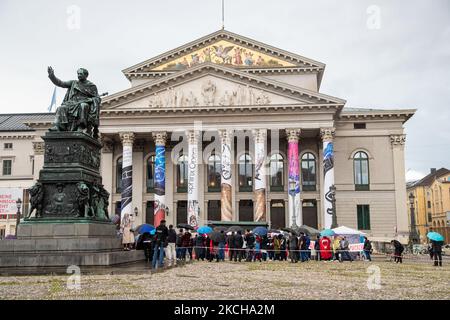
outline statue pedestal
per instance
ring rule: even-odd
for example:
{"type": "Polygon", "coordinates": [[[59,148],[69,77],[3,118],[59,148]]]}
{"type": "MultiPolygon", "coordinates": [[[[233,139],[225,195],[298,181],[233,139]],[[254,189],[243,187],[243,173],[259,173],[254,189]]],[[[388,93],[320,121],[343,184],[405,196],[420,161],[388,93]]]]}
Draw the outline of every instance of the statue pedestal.
{"type": "Polygon", "coordinates": [[[0,268],[23,267],[68,267],[72,265],[80,266],[108,266],[144,260],[144,255],[143,251],[122,251],[121,239],[116,236],[115,226],[110,223],[105,223],[79,220],[75,221],[49,222],[24,222],[19,225],[17,240],[6,240],[0,241],[0,268]]]}
{"type": "Polygon", "coordinates": [[[99,172],[101,144],[97,140],[82,132],[47,132],[43,139],[45,143],[44,167],[40,172],[39,180],[30,191],[30,201],[34,215],[26,218],[18,225],[18,239],[0,241],[0,268],[39,267],[67,267],[73,265],[80,266],[107,266],[143,260],[145,254],[141,251],[123,251],[121,241],[116,234],[116,226],[112,224],[108,216],[108,209],[109,194],[103,189],[101,176],[99,172]]]}

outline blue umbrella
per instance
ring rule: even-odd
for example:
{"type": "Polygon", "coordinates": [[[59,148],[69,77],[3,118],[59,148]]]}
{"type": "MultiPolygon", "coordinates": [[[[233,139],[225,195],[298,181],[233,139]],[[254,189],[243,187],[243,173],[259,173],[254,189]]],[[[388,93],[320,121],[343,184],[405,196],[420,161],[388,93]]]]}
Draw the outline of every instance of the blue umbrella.
{"type": "Polygon", "coordinates": [[[137,233],[142,234],[147,232],[153,235],[156,233],[156,229],[153,225],[147,224],[142,224],[136,228],[136,232],[139,232],[137,233]]]}
{"type": "Polygon", "coordinates": [[[335,232],[333,230],[329,229],[325,229],[320,232],[320,236],[334,236],[335,234],[335,232]]]}
{"type": "Polygon", "coordinates": [[[254,234],[259,234],[257,235],[263,236],[267,235],[268,231],[267,228],[263,227],[259,226],[261,227],[256,227],[253,231],[254,234]]]}
{"type": "Polygon", "coordinates": [[[197,231],[200,234],[207,234],[212,232],[214,230],[211,227],[207,226],[202,226],[198,228],[197,231]]]}
{"type": "Polygon", "coordinates": [[[444,241],[444,237],[440,234],[436,232],[428,232],[427,237],[431,240],[439,242],[440,241],[444,241]]]}

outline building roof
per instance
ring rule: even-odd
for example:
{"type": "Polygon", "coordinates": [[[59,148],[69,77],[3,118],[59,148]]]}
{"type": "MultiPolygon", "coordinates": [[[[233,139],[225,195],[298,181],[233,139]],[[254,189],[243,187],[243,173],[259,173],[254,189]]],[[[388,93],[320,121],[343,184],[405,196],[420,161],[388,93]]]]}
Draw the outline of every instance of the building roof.
{"type": "Polygon", "coordinates": [[[35,121],[49,121],[54,119],[55,113],[16,113],[14,114],[0,114],[0,132],[23,131],[33,131],[35,130],[23,123],[30,120],[35,121]]]}
{"type": "Polygon", "coordinates": [[[407,183],[407,188],[415,187],[420,186],[429,186],[437,179],[445,175],[450,174],[450,170],[449,170],[445,168],[441,168],[431,173],[430,173],[426,176],[420,180],[417,181],[409,185],[407,183]]]}

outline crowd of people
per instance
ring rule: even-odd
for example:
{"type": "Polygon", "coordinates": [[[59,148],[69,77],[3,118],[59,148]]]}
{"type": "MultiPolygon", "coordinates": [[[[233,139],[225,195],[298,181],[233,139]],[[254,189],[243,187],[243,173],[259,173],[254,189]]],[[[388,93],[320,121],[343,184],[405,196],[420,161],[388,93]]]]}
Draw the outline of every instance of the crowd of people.
{"type": "Polygon", "coordinates": [[[311,260],[352,261],[360,255],[365,259],[370,261],[372,248],[370,241],[365,237],[363,253],[350,253],[349,242],[345,236],[324,237],[316,236],[312,239],[308,234],[302,233],[270,233],[263,235],[256,234],[249,230],[239,230],[232,232],[227,232],[223,230],[216,232],[213,239],[208,233],[199,234],[187,229],[175,229],[173,225],[166,226],[166,222],[164,219],[156,229],[154,236],[147,232],[141,235],[135,245],[136,249],[144,251],[146,260],[152,263],[154,269],[163,267],[165,258],[167,266],[175,266],[178,262],[192,259],[210,262],[214,261],[219,262],[227,260],[238,262],[245,261],[250,262],[277,261],[288,261],[292,263],[305,262],[311,260]],[[310,245],[313,240],[314,244],[310,245]]]}
{"type": "MultiPolygon", "coordinates": [[[[349,247],[349,242],[346,236],[335,235],[331,237],[318,235],[311,237],[307,233],[283,232],[276,233],[272,232],[260,235],[248,229],[229,232],[224,230],[216,231],[211,236],[207,233],[200,234],[189,229],[178,228],[178,233],[173,225],[166,226],[165,220],[154,230],[154,234],[146,232],[139,236],[136,242],[131,227],[131,221],[126,217],[122,220],[121,227],[122,241],[124,245],[124,251],[133,248],[144,251],[145,259],[152,263],[152,269],[163,267],[165,259],[168,266],[175,266],[178,261],[193,260],[191,259],[221,262],[226,260],[238,262],[245,261],[250,262],[261,261],[288,261],[292,263],[305,262],[311,260],[340,261],[353,261],[360,258],[371,262],[372,244],[366,236],[362,238],[362,248],[357,252],[352,252],[349,247]]],[[[435,266],[442,266],[442,243],[438,241],[430,241],[429,252],[435,266]]],[[[404,246],[397,240],[392,240],[391,244],[394,250],[392,257],[396,263],[403,263],[404,246]]]]}

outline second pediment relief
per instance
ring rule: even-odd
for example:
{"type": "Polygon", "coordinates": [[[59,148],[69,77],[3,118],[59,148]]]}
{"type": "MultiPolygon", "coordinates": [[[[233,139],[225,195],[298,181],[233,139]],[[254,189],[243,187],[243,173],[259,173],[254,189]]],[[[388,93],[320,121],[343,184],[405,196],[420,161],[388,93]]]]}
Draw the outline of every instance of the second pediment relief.
{"type": "Polygon", "coordinates": [[[183,70],[199,64],[208,62],[217,64],[221,64],[236,67],[254,67],[258,68],[279,67],[292,67],[296,65],[286,61],[252,49],[246,48],[224,40],[220,40],[212,45],[206,47],[195,51],[167,63],[161,65],[151,70],[156,71],[162,71],[183,70]]]}
{"type": "Polygon", "coordinates": [[[210,79],[203,81],[198,90],[191,88],[187,90],[182,86],[173,88],[173,87],[161,92],[153,94],[150,98],[149,103],[149,107],[154,108],[195,107],[200,106],[226,106],[249,105],[269,105],[272,101],[271,94],[249,86],[239,85],[222,87],[218,85],[216,81],[210,79]]]}

